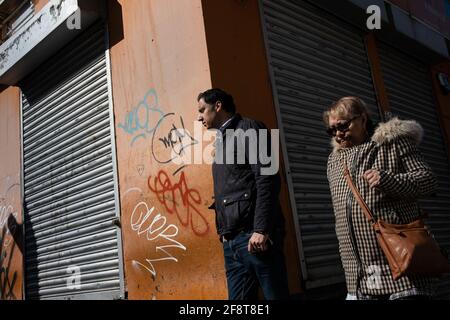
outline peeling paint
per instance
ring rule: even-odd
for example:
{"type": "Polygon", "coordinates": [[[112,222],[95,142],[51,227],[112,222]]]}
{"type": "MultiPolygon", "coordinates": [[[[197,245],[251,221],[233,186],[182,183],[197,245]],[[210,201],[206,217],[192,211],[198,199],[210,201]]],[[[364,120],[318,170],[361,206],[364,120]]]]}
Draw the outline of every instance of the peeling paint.
{"type": "Polygon", "coordinates": [[[28,23],[24,25],[22,29],[12,37],[3,43],[0,47],[0,77],[2,76],[11,69],[33,50],[33,48],[41,42],[67,19],[79,9],[78,4],[78,0],[52,0],[36,15],[28,23]]]}
{"type": "Polygon", "coordinates": [[[51,15],[53,19],[58,20],[56,19],[60,16],[62,8],[62,4],[64,0],[53,0],[51,1],[52,5],[50,8],[50,15],[51,15]]]}
{"type": "Polygon", "coordinates": [[[41,23],[42,19],[45,14],[46,13],[42,13],[37,19],[22,32],[10,39],[14,39],[11,44],[10,44],[4,49],[0,52],[1,59],[2,59],[0,63],[0,69],[2,69],[7,61],[3,60],[6,59],[10,56],[9,51],[13,50],[14,46],[16,47],[16,50],[19,50],[22,41],[27,42],[32,36],[32,32],[34,32],[34,26],[42,24],[41,23]],[[25,39],[26,35],[28,37],[25,39]]]}

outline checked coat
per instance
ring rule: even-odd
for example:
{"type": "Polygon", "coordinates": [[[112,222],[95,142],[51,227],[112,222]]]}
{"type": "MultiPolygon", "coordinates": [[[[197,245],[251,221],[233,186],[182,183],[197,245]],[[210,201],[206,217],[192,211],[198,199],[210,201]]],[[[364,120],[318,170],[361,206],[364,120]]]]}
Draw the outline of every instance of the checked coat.
{"type": "Polygon", "coordinates": [[[377,242],[375,232],[355,199],[344,177],[342,160],[346,162],[353,180],[375,217],[380,218],[389,223],[408,223],[414,220],[421,214],[417,199],[433,192],[436,186],[436,181],[429,166],[425,163],[417,147],[423,137],[423,128],[416,122],[394,118],[377,126],[373,135],[360,145],[349,148],[340,148],[336,142],[332,141],[334,148],[328,159],[327,174],[329,182],[335,216],[336,232],[339,243],[339,249],[344,270],[348,292],[353,295],[360,293],[364,295],[386,295],[398,293],[407,290],[416,290],[433,295],[434,278],[418,276],[405,276],[395,281],[392,278],[388,263],[377,242]],[[370,189],[362,174],[368,169],[377,169],[380,173],[380,187],[370,189]]]}

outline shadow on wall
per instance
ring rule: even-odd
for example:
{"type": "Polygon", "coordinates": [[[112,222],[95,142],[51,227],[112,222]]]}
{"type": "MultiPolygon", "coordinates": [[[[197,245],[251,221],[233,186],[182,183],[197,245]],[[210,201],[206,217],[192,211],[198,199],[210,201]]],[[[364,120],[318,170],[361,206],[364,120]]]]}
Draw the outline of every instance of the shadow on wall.
{"type": "Polygon", "coordinates": [[[121,4],[116,0],[109,0],[107,4],[108,8],[109,34],[109,50],[115,45],[124,39],[123,25],[122,8],[121,4]]]}
{"type": "Polygon", "coordinates": [[[22,225],[17,222],[14,216],[10,214],[6,223],[0,231],[0,300],[14,300],[21,299],[21,297],[16,297],[14,293],[16,286],[17,277],[18,277],[17,271],[11,271],[11,266],[13,259],[12,259],[17,249],[23,254],[23,240],[22,225]],[[13,240],[7,239],[12,236],[13,240]]]}
{"type": "MultiPolygon", "coordinates": [[[[37,240],[33,229],[30,223],[30,216],[29,212],[28,207],[25,201],[23,207],[24,213],[24,218],[26,237],[26,246],[27,250],[26,255],[23,255],[23,259],[27,262],[24,269],[24,281],[25,285],[24,298],[27,299],[39,299],[39,290],[38,288],[39,276],[35,274],[37,269],[38,262],[37,244],[37,240]]],[[[24,228],[19,228],[22,230],[24,228]]]]}

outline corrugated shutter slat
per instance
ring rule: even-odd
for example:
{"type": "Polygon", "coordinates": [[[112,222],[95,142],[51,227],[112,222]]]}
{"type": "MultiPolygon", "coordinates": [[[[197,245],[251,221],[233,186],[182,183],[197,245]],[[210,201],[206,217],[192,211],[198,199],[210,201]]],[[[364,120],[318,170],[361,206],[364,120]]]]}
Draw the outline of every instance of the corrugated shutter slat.
{"type": "Polygon", "coordinates": [[[108,94],[108,81],[103,22],[98,22],[36,70],[21,83],[22,96],[24,176],[24,188],[26,208],[25,221],[25,239],[26,297],[30,299],[70,299],[87,297],[94,298],[120,298],[122,280],[120,264],[120,234],[114,222],[118,214],[115,190],[115,178],[112,152],[111,121],[108,94]],[[79,288],[70,280],[72,266],[80,270],[79,288]]]}
{"type": "MultiPolygon", "coordinates": [[[[431,167],[438,180],[438,189],[436,193],[421,202],[422,209],[429,214],[428,222],[438,242],[450,252],[450,219],[447,212],[450,207],[450,164],[447,154],[432,91],[430,72],[425,64],[383,43],[379,43],[380,58],[385,82],[390,102],[392,113],[404,119],[413,119],[419,122],[424,129],[424,139],[419,147],[425,159],[431,167]]],[[[450,298],[450,276],[446,276],[440,283],[438,294],[439,298],[450,298]]]]}
{"type": "Polygon", "coordinates": [[[334,101],[344,96],[353,95],[359,96],[366,101],[376,121],[379,119],[376,99],[362,35],[331,16],[304,1],[278,0],[261,0],[269,56],[286,144],[290,171],[298,217],[302,247],[306,269],[302,272],[306,277],[306,288],[320,287],[336,283],[342,283],[344,279],[335,232],[334,217],[326,172],[326,165],[330,149],[330,139],[325,133],[322,121],[322,112],[334,101]]]}

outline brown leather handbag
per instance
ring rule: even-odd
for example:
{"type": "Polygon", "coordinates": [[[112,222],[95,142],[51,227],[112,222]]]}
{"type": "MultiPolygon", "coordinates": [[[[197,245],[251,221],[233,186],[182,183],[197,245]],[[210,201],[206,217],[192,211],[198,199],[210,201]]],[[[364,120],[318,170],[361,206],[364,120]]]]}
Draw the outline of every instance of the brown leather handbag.
{"type": "Polygon", "coordinates": [[[358,203],[375,230],[378,243],[385,255],[388,261],[394,281],[405,275],[419,275],[438,276],[450,272],[450,265],[447,257],[425,225],[423,219],[418,219],[408,224],[391,224],[379,219],[375,219],[369,208],[351,179],[347,165],[344,162],[344,175],[358,203]]]}

